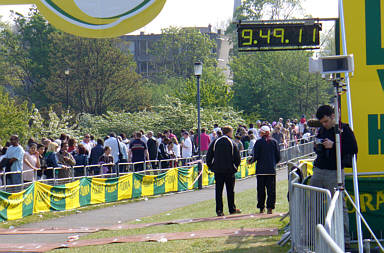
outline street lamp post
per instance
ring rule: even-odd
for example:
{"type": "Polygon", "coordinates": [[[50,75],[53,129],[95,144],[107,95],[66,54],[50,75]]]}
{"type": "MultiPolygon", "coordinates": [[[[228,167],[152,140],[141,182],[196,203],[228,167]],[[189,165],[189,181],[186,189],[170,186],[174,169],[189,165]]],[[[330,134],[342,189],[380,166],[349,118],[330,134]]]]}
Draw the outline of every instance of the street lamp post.
{"type": "MultiPolygon", "coordinates": [[[[202,157],[201,156],[201,131],[200,112],[200,78],[202,74],[203,70],[203,64],[200,62],[196,62],[194,65],[194,73],[196,77],[197,81],[197,103],[198,123],[198,159],[201,161],[202,157]]],[[[201,189],[202,189],[202,176],[200,176],[198,180],[198,188],[201,189]]],[[[198,164],[198,168],[199,176],[202,170],[202,162],[200,162],[198,164]]]]}
{"type": "Polygon", "coordinates": [[[65,73],[65,77],[66,91],[66,100],[67,110],[69,110],[69,86],[68,79],[70,72],[69,68],[68,70],[67,68],[64,72],[65,73]]]}

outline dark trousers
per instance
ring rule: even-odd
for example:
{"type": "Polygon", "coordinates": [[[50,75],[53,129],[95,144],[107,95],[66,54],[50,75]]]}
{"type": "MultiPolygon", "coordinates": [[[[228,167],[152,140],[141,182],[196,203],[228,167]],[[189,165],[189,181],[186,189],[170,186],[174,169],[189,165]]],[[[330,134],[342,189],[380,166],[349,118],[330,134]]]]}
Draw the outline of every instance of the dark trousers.
{"type": "Polygon", "coordinates": [[[276,175],[257,175],[257,197],[258,199],[257,208],[262,209],[266,208],[265,207],[266,193],[267,190],[267,196],[268,194],[266,206],[269,209],[273,209],[275,208],[276,196],[276,175]]]}
{"type": "Polygon", "coordinates": [[[228,206],[229,212],[231,213],[235,212],[236,208],[234,201],[234,196],[235,178],[235,174],[227,174],[215,173],[215,179],[216,183],[215,187],[216,199],[216,213],[222,213],[223,211],[223,203],[222,196],[224,185],[224,183],[226,187],[228,206]]]}

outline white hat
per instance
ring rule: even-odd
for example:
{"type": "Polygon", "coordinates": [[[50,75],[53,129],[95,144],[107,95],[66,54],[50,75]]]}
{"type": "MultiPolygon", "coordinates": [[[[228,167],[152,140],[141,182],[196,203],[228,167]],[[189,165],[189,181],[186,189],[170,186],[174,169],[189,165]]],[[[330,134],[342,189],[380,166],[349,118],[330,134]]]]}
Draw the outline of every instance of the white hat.
{"type": "Polygon", "coordinates": [[[261,127],[261,131],[265,133],[267,132],[270,133],[271,131],[269,126],[264,125],[264,126],[261,127]]]}

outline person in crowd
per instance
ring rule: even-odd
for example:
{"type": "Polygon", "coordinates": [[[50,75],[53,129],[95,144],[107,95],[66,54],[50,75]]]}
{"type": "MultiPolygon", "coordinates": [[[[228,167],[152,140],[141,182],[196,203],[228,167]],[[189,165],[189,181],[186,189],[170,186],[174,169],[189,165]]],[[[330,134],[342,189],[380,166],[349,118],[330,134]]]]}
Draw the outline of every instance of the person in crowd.
{"type": "Polygon", "coordinates": [[[217,132],[218,131],[222,129],[217,125],[219,124],[214,124],[214,128],[213,131],[217,132]]]}
{"type": "MultiPolygon", "coordinates": [[[[99,160],[100,158],[104,153],[104,141],[101,139],[97,139],[97,144],[93,149],[92,147],[91,154],[89,160],[89,164],[91,165],[95,165],[99,164],[99,160]]],[[[91,169],[91,173],[93,173],[93,175],[99,175],[100,173],[100,168],[96,166],[92,166],[91,169]]]]}
{"type": "Polygon", "coordinates": [[[145,134],[144,130],[140,130],[141,136],[142,134],[141,141],[144,142],[146,145],[148,140],[147,136],[145,136],[145,134]]]}
{"type": "MultiPolygon", "coordinates": [[[[314,162],[313,174],[309,185],[313,186],[328,189],[331,193],[333,195],[338,186],[337,177],[337,162],[335,138],[335,127],[336,121],[334,108],[329,105],[321,105],[316,112],[316,117],[322,125],[315,139],[322,143],[315,144],[315,151],[317,156],[314,162]]],[[[348,124],[341,123],[341,142],[342,180],[344,184],[344,175],[343,168],[348,163],[352,164],[352,156],[358,153],[358,148],[355,136],[348,124]]],[[[350,242],[349,229],[349,221],[346,207],[344,201],[344,220],[345,242],[348,246],[350,242]]]]}
{"type": "Polygon", "coordinates": [[[61,167],[59,166],[57,158],[56,153],[58,146],[59,145],[55,142],[50,142],[48,146],[44,155],[45,165],[46,163],[46,168],[43,175],[48,179],[50,179],[54,178],[53,168],[57,168],[61,167]]]}
{"type": "Polygon", "coordinates": [[[122,141],[122,140],[121,136],[117,136],[117,138],[119,146],[118,145],[119,151],[119,162],[118,160],[119,166],[119,172],[123,173],[127,171],[127,165],[126,165],[128,162],[128,147],[122,141]]]}
{"type": "Polygon", "coordinates": [[[84,171],[86,165],[87,167],[88,163],[88,152],[84,145],[80,144],[79,144],[76,151],[73,156],[75,160],[76,164],[76,166],[74,169],[74,176],[76,177],[80,177],[85,176],[84,171]]]}
{"type": "Polygon", "coordinates": [[[59,138],[54,141],[55,142],[60,146],[62,142],[68,142],[68,138],[69,138],[66,134],[62,133],[59,138]]]}
{"type": "Polygon", "coordinates": [[[252,155],[254,145],[255,145],[257,139],[256,138],[253,134],[250,134],[249,137],[250,137],[250,141],[248,149],[248,155],[252,155]]]}
{"type": "Polygon", "coordinates": [[[102,172],[103,174],[107,174],[112,173],[113,163],[114,165],[114,159],[111,153],[113,152],[109,146],[105,146],[103,155],[99,158],[99,164],[102,165],[102,172]]]}
{"type": "Polygon", "coordinates": [[[68,151],[70,153],[74,152],[77,148],[77,140],[74,138],[70,138],[68,141],[68,146],[69,144],[68,151]]]}
{"type": "Polygon", "coordinates": [[[88,152],[88,156],[89,158],[92,148],[94,147],[93,143],[92,143],[90,138],[90,134],[86,134],[80,144],[82,144],[84,147],[88,152]]]}
{"type": "MultiPolygon", "coordinates": [[[[203,156],[207,154],[210,142],[211,142],[210,139],[209,135],[206,132],[206,130],[207,129],[203,128],[201,130],[201,155],[203,155],[203,156]]],[[[199,144],[198,139],[198,135],[196,135],[196,139],[195,143],[196,143],[198,147],[199,144]]]]}
{"type": "Polygon", "coordinates": [[[216,133],[217,135],[215,139],[214,140],[222,136],[223,136],[223,134],[222,130],[218,130],[216,133]]]}
{"type": "Polygon", "coordinates": [[[174,134],[172,129],[169,129],[169,139],[172,140],[172,138],[177,138],[175,134],[174,134]]]}
{"type": "MultiPolygon", "coordinates": [[[[154,161],[157,160],[158,152],[158,144],[156,139],[154,138],[152,130],[147,133],[148,140],[147,143],[147,147],[150,161],[154,161]]],[[[152,169],[157,169],[157,167],[158,167],[156,162],[151,162],[152,169]]]]}
{"type": "Polygon", "coordinates": [[[68,143],[64,142],[62,142],[60,151],[56,154],[58,163],[59,164],[61,168],[58,173],[58,178],[68,178],[71,176],[71,172],[70,167],[71,167],[76,165],[76,162],[72,155],[69,153],[68,152],[68,143]]]}
{"type": "Polygon", "coordinates": [[[170,140],[172,144],[172,153],[173,153],[175,158],[178,159],[181,157],[180,146],[176,137],[174,137],[170,140]]]}
{"type": "Polygon", "coordinates": [[[90,135],[90,140],[92,147],[95,147],[97,145],[97,141],[95,140],[95,136],[94,135],[90,135]]]}
{"type": "Polygon", "coordinates": [[[28,182],[32,182],[37,180],[37,171],[40,170],[40,163],[39,154],[37,151],[37,144],[32,142],[29,146],[28,152],[25,152],[23,160],[23,179],[24,183],[28,182]]]}
{"type": "Polygon", "coordinates": [[[13,172],[18,172],[20,173],[16,173],[7,175],[7,185],[17,185],[22,183],[22,176],[21,176],[23,165],[24,156],[25,152],[23,148],[19,144],[19,137],[16,135],[12,135],[10,139],[11,146],[7,148],[6,154],[5,155],[3,159],[7,157],[10,167],[10,171],[13,172]]]}
{"type": "Polygon", "coordinates": [[[148,150],[146,145],[141,139],[142,137],[141,132],[137,132],[135,138],[135,140],[131,142],[129,146],[128,161],[137,164],[134,164],[134,171],[136,172],[145,170],[144,169],[144,164],[145,160],[149,160],[149,155],[148,150]]]}
{"type": "MultiPolygon", "coordinates": [[[[170,142],[170,141],[164,134],[162,141],[159,146],[158,158],[161,162],[161,160],[166,160],[170,159],[170,155],[168,151],[168,146],[170,142]]],[[[161,164],[161,168],[168,168],[168,162],[166,161],[162,161],[161,164]]]]}
{"type": "Polygon", "coordinates": [[[113,158],[113,161],[115,164],[118,163],[119,159],[119,150],[118,141],[116,137],[116,134],[112,132],[109,136],[110,136],[109,138],[104,141],[104,146],[105,148],[107,146],[111,148],[111,154],[113,158]]]}
{"type": "Polygon", "coordinates": [[[254,127],[255,126],[251,123],[250,125],[249,123],[249,131],[252,131],[252,133],[257,139],[258,135],[258,129],[254,127]]]}
{"type": "Polygon", "coordinates": [[[252,131],[248,131],[248,133],[246,132],[244,128],[243,129],[240,134],[242,135],[240,135],[241,137],[241,141],[243,145],[244,150],[247,150],[249,147],[250,139],[249,134],[250,134],[254,133],[252,131]]]}
{"type": "Polygon", "coordinates": [[[163,134],[159,132],[158,131],[156,138],[158,148],[162,142],[163,136],[163,134]]]}
{"type": "Polygon", "coordinates": [[[270,137],[271,129],[267,126],[262,126],[260,133],[262,137],[261,139],[257,140],[253,148],[252,157],[248,161],[248,165],[256,162],[257,189],[257,198],[258,202],[256,207],[260,209],[260,213],[264,213],[265,206],[266,194],[265,190],[267,190],[267,194],[268,196],[266,204],[268,214],[272,214],[276,201],[276,164],[281,160],[279,146],[276,140],[270,137]]]}
{"type": "Polygon", "coordinates": [[[37,151],[39,156],[40,170],[37,171],[37,179],[46,179],[46,177],[44,173],[45,172],[47,167],[46,165],[46,161],[44,159],[45,148],[43,144],[37,144],[37,151]]]}
{"type": "Polygon", "coordinates": [[[121,142],[124,143],[128,148],[130,140],[128,139],[125,133],[121,133],[120,136],[122,138],[121,142]]]}
{"type": "Polygon", "coordinates": [[[274,138],[278,143],[278,144],[280,148],[283,144],[284,146],[284,137],[279,126],[276,126],[274,129],[272,136],[272,138],[274,138]]]}
{"type": "Polygon", "coordinates": [[[241,136],[237,135],[236,137],[235,135],[235,139],[234,141],[238,148],[238,149],[240,152],[244,150],[244,147],[242,142],[241,141],[241,136]]]}
{"type": "Polygon", "coordinates": [[[193,153],[193,148],[192,141],[190,137],[188,132],[184,132],[183,134],[184,140],[181,144],[182,150],[183,165],[184,167],[188,158],[192,157],[193,153]]]}
{"type": "Polygon", "coordinates": [[[217,137],[217,133],[222,131],[221,130],[220,128],[218,131],[214,131],[214,129],[209,136],[210,138],[210,142],[213,142],[217,137]]]}
{"type": "Polygon", "coordinates": [[[235,201],[235,195],[234,191],[235,183],[235,174],[241,161],[240,154],[236,144],[230,139],[233,137],[233,130],[231,126],[227,126],[222,129],[224,135],[222,137],[218,138],[212,142],[207,153],[207,165],[210,170],[214,172],[216,184],[215,187],[216,211],[217,216],[224,216],[223,203],[222,196],[224,185],[226,186],[227,197],[228,205],[228,209],[230,214],[237,214],[242,212],[236,208],[235,201]]]}
{"type": "Polygon", "coordinates": [[[305,115],[302,115],[302,116],[298,124],[299,129],[300,137],[304,134],[304,125],[306,124],[306,120],[305,115]]]}

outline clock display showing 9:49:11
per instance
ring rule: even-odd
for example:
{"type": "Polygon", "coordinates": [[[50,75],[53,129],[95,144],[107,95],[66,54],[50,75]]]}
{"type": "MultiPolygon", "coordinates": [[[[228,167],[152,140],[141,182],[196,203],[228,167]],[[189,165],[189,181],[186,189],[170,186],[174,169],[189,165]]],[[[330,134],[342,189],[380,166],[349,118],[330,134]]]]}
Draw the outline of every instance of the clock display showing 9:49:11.
{"type": "Polygon", "coordinates": [[[321,29],[321,23],[316,23],[308,24],[302,23],[270,24],[239,24],[238,25],[238,45],[240,50],[277,50],[304,49],[302,50],[319,48],[320,43],[320,39],[319,37],[321,29]]]}

